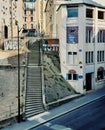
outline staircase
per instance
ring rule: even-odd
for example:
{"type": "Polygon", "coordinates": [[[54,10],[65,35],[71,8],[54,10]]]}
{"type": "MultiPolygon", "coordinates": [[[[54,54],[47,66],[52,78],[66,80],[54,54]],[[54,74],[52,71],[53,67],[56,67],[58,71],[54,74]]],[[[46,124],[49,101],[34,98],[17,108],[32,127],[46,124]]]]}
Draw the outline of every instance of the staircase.
{"type": "Polygon", "coordinates": [[[26,92],[25,108],[25,117],[27,118],[38,114],[44,112],[43,98],[42,95],[43,95],[42,92],[42,68],[43,67],[39,66],[40,60],[40,51],[39,47],[40,47],[38,43],[34,43],[30,45],[29,43],[29,50],[31,51],[28,55],[28,60],[27,73],[27,77],[26,92]]]}

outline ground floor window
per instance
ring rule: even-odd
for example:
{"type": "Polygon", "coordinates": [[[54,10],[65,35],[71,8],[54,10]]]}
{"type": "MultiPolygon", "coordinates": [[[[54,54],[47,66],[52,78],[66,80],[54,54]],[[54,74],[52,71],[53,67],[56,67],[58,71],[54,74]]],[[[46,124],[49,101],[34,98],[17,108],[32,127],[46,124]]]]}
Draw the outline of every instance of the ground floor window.
{"type": "Polygon", "coordinates": [[[66,74],[66,79],[69,80],[78,80],[78,73],[77,75],[75,70],[70,70],[68,74],[66,74]]]}
{"type": "Polygon", "coordinates": [[[97,79],[100,80],[104,79],[104,68],[102,67],[100,67],[97,72],[97,79]]]}
{"type": "Polygon", "coordinates": [[[68,80],[78,80],[78,74],[68,74],[68,80]]]}

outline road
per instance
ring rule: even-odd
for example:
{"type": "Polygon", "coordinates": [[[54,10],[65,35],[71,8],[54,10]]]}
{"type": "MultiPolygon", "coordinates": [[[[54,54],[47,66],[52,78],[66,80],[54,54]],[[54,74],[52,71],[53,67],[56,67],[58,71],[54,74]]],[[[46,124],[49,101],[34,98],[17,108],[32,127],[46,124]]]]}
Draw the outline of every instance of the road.
{"type": "Polygon", "coordinates": [[[34,130],[105,130],[105,96],[104,96],[99,99],[81,107],[68,113],[57,118],[38,127],[31,129],[34,130]]]}

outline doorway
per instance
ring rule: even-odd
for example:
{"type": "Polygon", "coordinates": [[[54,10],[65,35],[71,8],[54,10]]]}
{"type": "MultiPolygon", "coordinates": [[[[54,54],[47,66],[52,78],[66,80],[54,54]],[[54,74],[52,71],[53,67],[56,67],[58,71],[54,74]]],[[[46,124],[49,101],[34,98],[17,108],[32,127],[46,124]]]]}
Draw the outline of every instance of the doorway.
{"type": "Polygon", "coordinates": [[[87,73],[86,76],[86,91],[88,91],[92,89],[92,73],[87,73]]]}
{"type": "Polygon", "coordinates": [[[4,29],[4,38],[8,38],[8,28],[5,24],[4,29]]]}

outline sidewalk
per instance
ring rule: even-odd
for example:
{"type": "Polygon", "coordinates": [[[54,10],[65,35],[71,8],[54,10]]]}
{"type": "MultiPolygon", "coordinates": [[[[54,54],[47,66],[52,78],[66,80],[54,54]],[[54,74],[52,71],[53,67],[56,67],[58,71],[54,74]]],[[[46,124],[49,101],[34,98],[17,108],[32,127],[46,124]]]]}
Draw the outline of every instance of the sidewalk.
{"type": "Polygon", "coordinates": [[[105,96],[105,86],[104,88],[97,90],[87,94],[87,95],[84,96],[77,99],[75,99],[71,101],[68,103],[62,105],[58,107],[51,110],[45,112],[41,114],[30,118],[26,121],[25,122],[17,123],[11,126],[9,126],[1,130],[28,130],[33,127],[41,124],[42,123],[47,122],[47,121],[55,118],[61,115],[73,110],[86,104],[99,98],[103,96],[105,96]]]}

